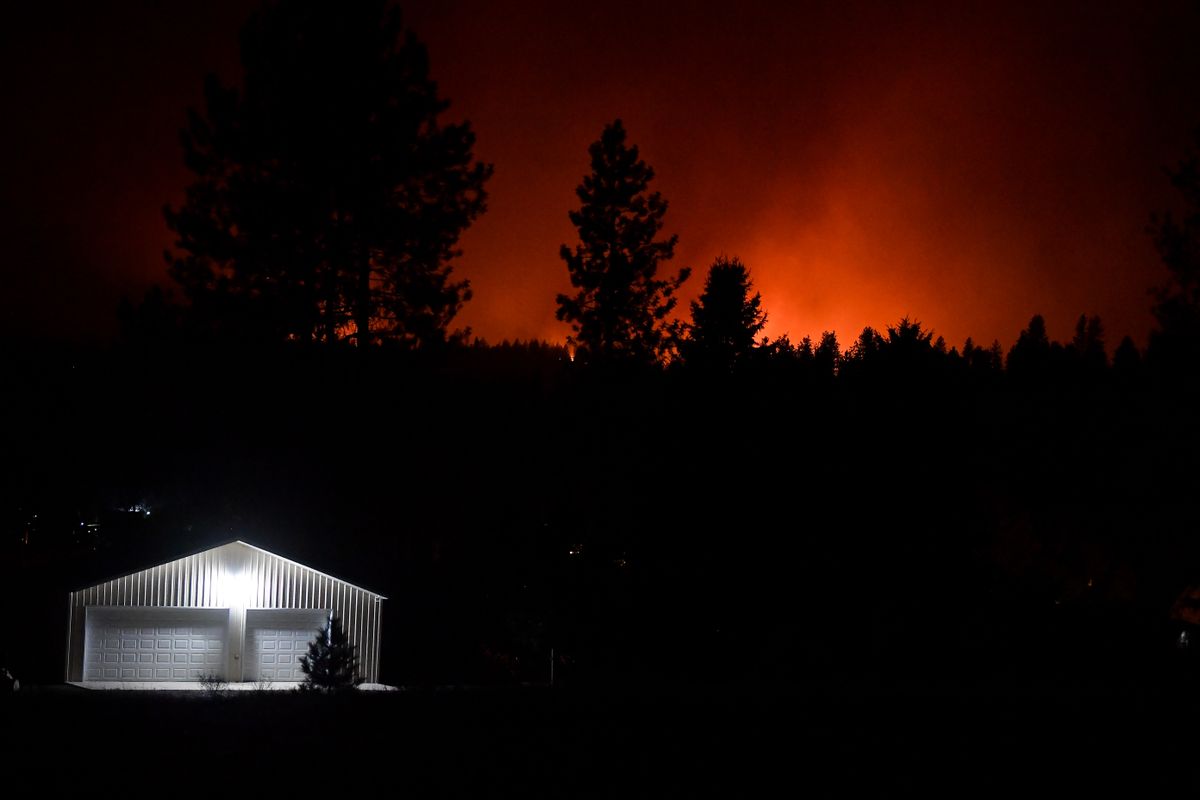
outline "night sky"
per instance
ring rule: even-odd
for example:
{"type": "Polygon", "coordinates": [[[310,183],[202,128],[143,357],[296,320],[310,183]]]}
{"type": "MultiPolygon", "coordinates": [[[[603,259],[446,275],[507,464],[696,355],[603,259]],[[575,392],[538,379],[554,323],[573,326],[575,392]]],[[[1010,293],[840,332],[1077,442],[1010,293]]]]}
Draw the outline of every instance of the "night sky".
{"type": "MultiPolygon", "coordinates": [[[[477,134],[476,155],[495,165],[489,211],[467,232],[457,270],[472,281],[475,296],[456,321],[489,340],[535,337],[561,342],[567,328],[554,320],[554,294],[569,287],[558,245],[576,241],[567,213],[588,163],[586,149],[608,121],[621,116],[670,204],[665,230],[681,235],[672,271],[687,264],[697,270],[684,299],[699,292],[705,267],[719,254],[736,255],[749,265],[770,316],[767,333],[799,337],[835,328],[846,345],[864,325],[882,327],[910,314],[960,346],[966,336],[1009,345],[1034,312],[1046,315],[1051,336],[1066,340],[1079,313],[1101,315],[1112,347],[1127,332],[1143,343],[1151,325],[1149,288],[1167,278],[1145,230],[1151,212],[1174,201],[1163,169],[1181,158],[1200,119],[1200,7],[1193,3],[922,4],[900,10],[889,4],[721,3],[678,3],[446,2],[405,4],[406,19],[431,50],[432,74],[453,104],[446,120],[470,119],[477,134]]],[[[116,301],[166,279],[162,251],[171,242],[160,207],[179,202],[188,180],[177,139],[188,105],[197,105],[206,71],[237,79],[237,32],[254,1],[208,0],[201,2],[122,2],[6,11],[0,90],[2,125],[0,324],[5,334],[100,342],[114,337],[116,301]]]]}

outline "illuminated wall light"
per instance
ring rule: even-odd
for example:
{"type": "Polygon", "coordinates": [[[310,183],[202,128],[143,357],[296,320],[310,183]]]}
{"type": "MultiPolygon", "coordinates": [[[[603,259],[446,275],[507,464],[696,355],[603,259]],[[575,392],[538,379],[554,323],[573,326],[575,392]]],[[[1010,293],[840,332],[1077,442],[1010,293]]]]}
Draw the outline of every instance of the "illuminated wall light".
{"type": "Polygon", "coordinates": [[[254,575],[249,570],[242,570],[235,572],[222,572],[218,575],[217,582],[218,595],[222,604],[232,607],[244,608],[253,604],[255,584],[254,575]]]}

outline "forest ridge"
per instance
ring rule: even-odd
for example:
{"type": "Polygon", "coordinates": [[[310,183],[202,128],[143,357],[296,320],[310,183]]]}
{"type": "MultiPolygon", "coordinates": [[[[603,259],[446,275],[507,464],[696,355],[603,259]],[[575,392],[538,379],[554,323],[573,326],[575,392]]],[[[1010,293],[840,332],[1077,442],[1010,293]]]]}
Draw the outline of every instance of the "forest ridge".
{"type": "MultiPolygon", "coordinates": [[[[154,286],[140,304],[121,304],[122,334],[128,339],[167,341],[294,342],[302,345],[371,344],[423,349],[471,341],[470,331],[454,327],[454,319],[473,292],[452,270],[461,234],[487,210],[487,185],[494,167],[475,159],[472,126],[443,120],[449,105],[430,76],[428,52],[390,3],[365,3],[348,12],[321,4],[279,3],[255,11],[242,32],[242,85],[207,80],[204,110],[191,112],[181,136],[185,162],[194,177],[183,205],[164,209],[176,246],[166,254],[172,290],[154,286]]],[[[769,305],[752,288],[750,269],[734,256],[718,255],[709,267],[701,297],[692,303],[690,323],[678,312],[676,295],[692,270],[664,274],[679,237],[663,234],[668,203],[652,186],[654,174],[616,119],[589,149],[590,171],[576,190],[579,207],[568,211],[579,240],[560,249],[573,292],[556,297],[557,318],[570,326],[569,347],[581,361],[707,364],[776,359],[805,365],[816,355],[851,364],[900,336],[964,363],[1004,367],[996,342],[945,343],[917,320],[905,319],[886,332],[865,329],[849,344],[830,331],[817,338],[759,340],[769,305]]],[[[1163,336],[1183,340],[1195,326],[1195,161],[1186,159],[1171,176],[1191,210],[1184,218],[1155,217],[1152,234],[1172,281],[1157,291],[1152,349],[1167,350],[1163,336]]],[[[1106,345],[1100,319],[1083,316],[1070,343],[1044,342],[1044,320],[1035,317],[1017,339],[1037,349],[1088,351],[1092,362],[1106,345]]],[[[1140,356],[1131,338],[1124,336],[1111,358],[1124,364],[1140,356]]]]}

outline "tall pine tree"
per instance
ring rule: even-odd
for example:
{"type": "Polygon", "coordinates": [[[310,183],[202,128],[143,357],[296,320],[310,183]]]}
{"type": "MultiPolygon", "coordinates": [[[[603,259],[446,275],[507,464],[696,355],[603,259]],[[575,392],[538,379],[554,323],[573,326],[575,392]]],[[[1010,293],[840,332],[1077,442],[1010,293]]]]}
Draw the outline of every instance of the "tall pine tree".
{"type": "Polygon", "coordinates": [[[474,136],[468,123],[444,124],[438,120],[449,104],[437,94],[424,44],[403,28],[397,8],[386,0],[341,3],[330,0],[285,0],[265,5],[250,18],[241,35],[242,86],[229,89],[210,76],[205,85],[205,114],[192,112],[182,136],[186,164],[195,177],[182,208],[165,210],[169,226],[177,235],[177,254],[168,254],[171,274],[191,301],[190,318],[199,327],[259,340],[354,341],[360,346],[385,340],[416,346],[443,341],[452,318],[470,295],[468,282],[453,280],[450,266],[460,234],[486,208],[484,186],[492,167],[473,161],[474,136]]]}
{"type": "Polygon", "coordinates": [[[573,249],[563,244],[559,254],[566,263],[575,294],[558,294],[557,319],[570,322],[577,360],[596,363],[659,363],[669,356],[679,327],[667,318],[677,303],[674,293],[691,272],[685,267],[673,278],[658,278],[658,264],[673,257],[677,236],[657,240],[668,205],[658,192],[647,191],[655,172],[639,158],[638,147],[626,145],[626,131],[619,119],[606,126],[599,140],[589,147],[592,171],[575,191],[582,205],[568,215],[578,230],[580,243],[573,249]]]}

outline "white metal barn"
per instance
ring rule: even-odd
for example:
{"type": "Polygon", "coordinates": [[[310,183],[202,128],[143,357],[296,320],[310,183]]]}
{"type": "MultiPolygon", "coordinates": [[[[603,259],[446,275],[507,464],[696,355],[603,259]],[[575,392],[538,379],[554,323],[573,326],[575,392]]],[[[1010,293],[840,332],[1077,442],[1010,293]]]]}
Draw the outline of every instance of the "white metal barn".
{"type": "Polygon", "coordinates": [[[234,541],[179,559],[71,592],[66,671],[67,682],[162,681],[194,682],[213,673],[230,682],[269,680],[278,684],[303,680],[298,660],[331,614],[340,618],[349,640],[358,645],[360,672],[366,683],[378,683],[381,602],[385,597],[240,541],[234,541]]]}

